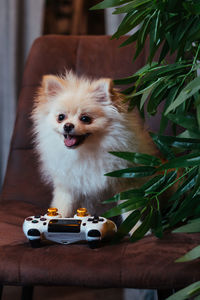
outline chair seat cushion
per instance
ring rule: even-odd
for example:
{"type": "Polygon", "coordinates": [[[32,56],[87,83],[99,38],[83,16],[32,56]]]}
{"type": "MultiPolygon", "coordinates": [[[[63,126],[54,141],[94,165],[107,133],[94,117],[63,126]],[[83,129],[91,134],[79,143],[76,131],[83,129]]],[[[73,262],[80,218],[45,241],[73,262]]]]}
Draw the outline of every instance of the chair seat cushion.
{"type": "Polygon", "coordinates": [[[19,201],[5,201],[1,203],[0,218],[0,255],[1,259],[0,270],[0,281],[5,284],[28,285],[58,285],[100,287],[119,287],[161,289],[179,288],[200,279],[200,269],[196,268],[197,262],[175,263],[175,260],[200,243],[200,234],[166,234],[162,240],[160,240],[151,235],[145,237],[141,240],[135,243],[131,243],[127,240],[115,245],[104,243],[100,248],[94,249],[90,249],[87,243],[81,244],[62,245],[58,244],[45,244],[38,248],[32,248],[22,231],[22,225],[25,218],[31,215],[46,213],[38,207],[32,204],[19,201]]]}

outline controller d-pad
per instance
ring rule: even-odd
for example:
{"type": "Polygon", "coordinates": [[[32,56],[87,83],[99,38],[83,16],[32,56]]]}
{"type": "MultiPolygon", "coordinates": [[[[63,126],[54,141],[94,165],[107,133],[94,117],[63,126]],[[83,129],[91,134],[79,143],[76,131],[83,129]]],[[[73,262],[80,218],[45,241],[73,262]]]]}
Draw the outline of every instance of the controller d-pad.
{"type": "Polygon", "coordinates": [[[91,222],[91,221],[95,220],[94,219],[90,217],[90,219],[89,217],[87,221],[91,222]]]}

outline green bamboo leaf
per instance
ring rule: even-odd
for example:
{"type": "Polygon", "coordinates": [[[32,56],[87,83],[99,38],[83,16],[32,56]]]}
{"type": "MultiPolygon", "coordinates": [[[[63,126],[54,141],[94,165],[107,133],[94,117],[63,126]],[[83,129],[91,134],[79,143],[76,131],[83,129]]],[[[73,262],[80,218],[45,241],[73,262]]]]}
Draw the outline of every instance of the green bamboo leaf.
{"type": "Polygon", "coordinates": [[[148,63],[151,63],[154,57],[160,46],[163,42],[164,40],[164,35],[161,39],[161,36],[157,41],[156,43],[151,42],[152,37],[153,39],[153,33],[154,35],[153,28],[151,32],[150,30],[150,53],[148,57],[148,63]]]}
{"type": "Polygon", "coordinates": [[[126,15],[121,23],[118,28],[116,32],[113,34],[112,39],[117,38],[118,38],[123,35],[127,33],[141,23],[147,14],[149,12],[145,11],[139,11],[139,13],[136,9],[136,11],[131,12],[126,15]]]}
{"type": "Polygon", "coordinates": [[[133,189],[125,191],[124,191],[120,193],[120,200],[124,200],[132,198],[132,199],[135,198],[141,198],[143,197],[144,199],[144,191],[143,191],[140,189],[133,189]]]}
{"type": "Polygon", "coordinates": [[[135,93],[135,92],[128,97],[130,97],[134,96],[134,97],[142,94],[148,92],[150,92],[152,89],[153,88],[159,84],[157,83],[161,83],[159,82],[163,81],[163,78],[159,78],[159,79],[143,89],[138,91],[138,92],[135,93]]]}
{"type": "Polygon", "coordinates": [[[191,81],[180,93],[173,103],[169,106],[165,113],[166,114],[167,114],[171,111],[175,109],[183,103],[189,98],[194,95],[198,90],[199,92],[200,86],[200,77],[197,77],[191,81]]]}
{"type": "Polygon", "coordinates": [[[200,164],[200,154],[199,152],[197,153],[191,153],[186,155],[180,156],[182,157],[177,157],[159,167],[158,170],[159,171],[174,168],[186,167],[199,166],[200,164]]]}
{"type": "Polygon", "coordinates": [[[144,184],[141,188],[144,192],[149,194],[155,192],[159,186],[160,187],[165,181],[166,177],[163,175],[158,175],[152,178],[144,184]]]}
{"type": "Polygon", "coordinates": [[[140,110],[143,108],[146,101],[149,95],[150,95],[153,88],[152,86],[151,88],[145,91],[142,96],[140,102],[140,110]]]}
{"type": "Polygon", "coordinates": [[[133,0],[105,0],[92,7],[89,9],[92,10],[104,9],[106,8],[115,7],[120,5],[125,4],[132,1],[133,0]]]}
{"type": "MultiPolygon", "coordinates": [[[[147,64],[136,72],[136,73],[132,75],[125,78],[117,79],[114,80],[114,84],[118,85],[121,84],[131,84],[135,83],[138,79],[138,78],[143,76],[143,74],[147,72],[150,69],[156,66],[157,64],[156,62],[152,62],[152,65],[148,64],[147,64]]],[[[142,93],[143,92],[139,93],[142,94],[142,93]]]]}
{"type": "Polygon", "coordinates": [[[198,281],[190,285],[185,288],[180,290],[166,299],[167,300],[184,300],[188,299],[191,295],[192,294],[194,294],[194,291],[199,291],[200,287],[200,281],[198,281]]]}
{"type": "Polygon", "coordinates": [[[168,214],[170,216],[173,211],[175,211],[175,210],[179,204],[180,197],[185,193],[192,189],[196,183],[198,174],[196,168],[194,169],[196,170],[192,170],[191,168],[191,172],[189,175],[183,183],[183,184],[179,186],[179,187],[171,197],[170,197],[168,202],[170,206],[173,203],[170,210],[168,214]]]}
{"type": "Polygon", "coordinates": [[[109,203],[116,202],[120,201],[120,193],[117,194],[110,198],[102,202],[104,204],[109,203]]]}
{"type": "Polygon", "coordinates": [[[194,0],[192,3],[186,2],[184,3],[183,1],[183,7],[189,12],[193,14],[198,14],[196,15],[200,14],[200,5],[197,0],[195,4],[194,0]]]}
{"type": "Polygon", "coordinates": [[[135,83],[138,79],[138,75],[134,74],[134,75],[124,78],[120,79],[115,79],[114,82],[115,85],[127,84],[131,84],[135,83]]]}
{"type": "Polygon", "coordinates": [[[200,246],[198,246],[192,249],[192,250],[188,252],[183,256],[177,259],[175,262],[185,262],[194,260],[200,257],[200,246]]]}
{"type": "Polygon", "coordinates": [[[169,173],[165,175],[165,183],[164,181],[163,186],[169,186],[173,183],[174,183],[175,178],[176,180],[177,175],[177,171],[173,171],[169,172],[169,173]]]}
{"type": "Polygon", "coordinates": [[[141,153],[125,152],[115,152],[111,151],[113,152],[108,152],[113,155],[131,162],[136,164],[140,164],[148,166],[157,166],[161,164],[161,160],[158,158],[154,156],[146,154],[141,153]]]}
{"type": "MultiPolygon", "coordinates": [[[[173,47],[173,43],[174,41],[172,33],[174,31],[170,32],[172,31],[167,31],[167,27],[166,29],[166,39],[169,45],[170,49],[174,48],[173,47]]],[[[178,24],[175,20],[175,24],[177,27],[178,24]]]]}
{"type": "Polygon", "coordinates": [[[117,177],[126,178],[133,178],[144,177],[153,175],[156,171],[156,168],[151,166],[139,166],[141,167],[136,167],[128,168],[120,170],[115,171],[105,174],[105,176],[117,177]]]}
{"type": "Polygon", "coordinates": [[[147,75],[146,80],[154,80],[158,78],[167,76],[172,75],[176,77],[179,74],[185,74],[192,65],[191,63],[181,62],[176,62],[176,63],[163,66],[156,66],[156,65],[150,69],[148,74],[147,75]]]}
{"type": "MultiPolygon", "coordinates": [[[[137,105],[138,108],[138,104],[140,100],[140,96],[136,96],[138,97],[134,97],[127,100],[129,100],[129,105],[128,110],[129,112],[133,110],[137,105]]],[[[142,111],[140,111],[141,117],[144,118],[142,115],[142,111]]]]}
{"type": "Polygon", "coordinates": [[[148,15],[145,19],[143,23],[143,25],[140,29],[140,44],[144,45],[145,41],[150,29],[150,25],[151,21],[154,16],[154,12],[153,15],[148,15]]]}
{"type": "Polygon", "coordinates": [[[184,138],[169,136],[158,135],[159,139],[162,143],[166,143],[169,146],[179,148],[192,150],[199,149],[200,151],[200,139],[184,138]]]}
{"type": "Polygon", "coordinates": [[[187,129],[196,132],[194,131],[199,131],[198,126],[197,120],[196,120],[195,116],[187,114],[188,115],[178,114],[169,114],[167,115],[168,119],[172,121],[180,126],[181,126],[187,129]]]}
{"type": "Polygon", "coordinates": [[[167,93],[168,85],[169,85],[167,81],[167,83],[163,83],[163,81],[161,84],[157,85],[154,89],[148,102],[147,109],[148,113],[151,115],[155,115],[157,111],[158,106],[165,98],[165,94],[167,93]]]}
{"type": "Polygon", "coordinates": [[[128,234],[133,227],[134,227],[141,217],[141,214],[139,210],[134,210],[123,222],[118,229],[117,234],[117,239],[121,239],[124,236],[128,234]]]}
{"type": "Polygon", "coordinates": [[[170,49],[169,45],[167,41],[168,40],[166,40],[163,45],[160,55],[159,60],[159,64],[164,60],[166,56],[170,49]]]}
{"type": "Polygon", "coordinates": [[[127,39],[126,41],[121,44],[120,44],[119,48],[120,46],[120,48],[128,45],[134,42],[138,39],[139,32],[139,28],[138,31],[136,28],[137,31],[128,38],[127,39]]]}
{"type": "Polygon", "coordinates": [[[183,21],[179,23],[179,24],[176,29],[176,33],[174,38],[174,42],[171,48],[171,53],[174,53],[177,49],[181,43],[182,40],[184,43],[184,38],[186,38],[188,34],[188,31],[194,21],[194,18],[190,18],[189,21],[187,18],[187,21],[183,19],[183,21]]]}
{"type": "Polygon", "coordinates": [[[193,197],[190,195],[188,195],[183,201],[180,206],[179,209],[174,212],[170,217],[170,218],[169,222],[171,226],[173,226],[184,219],[184,218],[188,218],[188,217],[192,216],[195,210],[199,205],[199,196],[193,197]]]}
{"type": "Polygon", "coordinates": [[[130,241],[133,242],[134,242],[142,238],[148,231],[150,229],[152,216],[153,210],[152,206],[150,209],[150,210],[142,223],[136,230],[132,235],[130,238],[130,241]]]}
{"type": "Polygon", "coordinates": [[[167,117],[166,115],[165,117],[165,112],[167,108],[174,100],[179,91],[180,86],[177,83],[176,85],[171,87],[169,92],[166,98],[165,105],[164,103],[164,108],[162,112],[162,115],[160,123],[160,128],[159,133],[162,134],[165,130],[168,124],[169,120],[167,117]]]}
{"type": "Polygon", "coordinates": [[[160,10],[158,10],[157,13],[155,20],[154,35],[154,42],[156,43],[157,42],[158,32],[159,26],[160,14],[160,10]]]}
{"type": "Polygon", "coordinates": [[[199,21],[199,17],[197,17],[196,16],[195,21],[192,27],[189,32],[187,37],[188,41],[191,41],[192,42],[198,39],[199,38],[200,28],[199,21]]]}
{"type": "Polygon", "coordinates": [[[196,113],[197,119],[198,127],[200,127],[200,95],[199,94],[195,94],[197,95],[194,95],[195,105],[196,109],[196,113]]]}
{"type": "Polygon", "coordinates": [[[161,152],[162,153],[163,153],[167,160],[173,159],[175,157],[171,149],[161,140],[160,141],[159,135],[153,134],[155,133],[150,133],[151,136],[153,140],[161,152]]]}
{"type": "MultiPolygon", "coordinates": [[[[151,22],[150,30],[149,35],[150,35],[149,42],[149,48],[150,52],[148,60],[149,64],[151,62],[150,57],[153,57],[153,53],[155,53],[157,48],[156,47],[156,43],[154,39],[154,31],[156,20],[156,18],[154,17],[151,22]]],[[[157,9],[156,12],[157,14],[157,9]]]]}
{"type": "Polygon", "coordinates": [[[143,6],[145,3],[145,10],[147,7],[147,3],[152,1],[150,0],[132,0],[131,3],[129,3],[126,5],[116,8],[116,11],[115,9],[114,14],[118,14],[127,13],[131,11],[136,9],[140,9],[140,10],[142,9],[138,6],[143,6]]]}
{"type": "Polygon", "coordinates": [[[195,233],[200,232],[200,221],[199,218],[197,222],[192,222],[182,226],[172,231],[175,233],[195,233]]]}
{"type": "Polygon", "coordinates": [[[127,212],[140,208],[146,204],[147,201],[148,200],[143,197],[139,198],[139,197],[135,198],[132,198],[112,208],[104,213],[103,216],[106,218],[108,218],[120,215],[127,212]]]}
{"type": "Polygon", "coordinates": [[[144,191],[143,191],[140,189],[130,189],[132,190],[128,190],[117,194],[111,198],[104,201],[103,203],[117,202],[121,200],[126,200],[131,198],[135,198],[142,199],[140,198],[144,197],[144,191]]]}
{"type": "Polygon", "coordinates": [[[177,176],[177,174],[175,170],[164,175],[158,175],[152,178],[146,183],[141,187],[141,190],[144,190],[146,196],[149,195],[157,193],[155,192],[160,192],[162,189],[166,187],[170,187],[172,183],[173,183],[177,176]]]}
{"type": "Polygon", "coordinates": [[[185,131],[178,135],[178,137],[183,138],[200,139],[200,133],[191,131],[192,130],[185,130],[185,131]]]}
{"type": "Polygon", "coordinates": [[[136,47],[137,47],[134,58],[135,60],[138,55],[139,55],[144,47],[144,46],[147,36],[149,33],[152,19],[153,19],[156,12],[152,13],[154,14],[149,14],[143,19],[143,23],[141,23],[137,32],[138,32],[137,38],[137,42],[136,47]]]}
{"type": "Polygon", "coordinates": [[[191,31],[189,36],[188,37],[188,41],[192,41],[191,42],[195,40],[198,40],[200,35],[199,19],[199,17],[194,25],[194,29],[193,32],[191,31]]]}

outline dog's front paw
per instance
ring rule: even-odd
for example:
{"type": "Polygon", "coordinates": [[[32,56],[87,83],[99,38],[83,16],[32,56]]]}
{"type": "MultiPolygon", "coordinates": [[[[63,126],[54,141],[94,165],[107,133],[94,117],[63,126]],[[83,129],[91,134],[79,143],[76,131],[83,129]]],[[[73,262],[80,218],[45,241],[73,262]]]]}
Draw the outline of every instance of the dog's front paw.
{"type": "Polygon", "coordinates": [[[62,216],[63,217],[73,217],[73,207],[72,203],[73,199],[70,194],[63,190],[58,188],[54,190],[54,196],[52,200],[51,205],[52,207],[56,207],[58,210],[58,211],[62,216]]]}

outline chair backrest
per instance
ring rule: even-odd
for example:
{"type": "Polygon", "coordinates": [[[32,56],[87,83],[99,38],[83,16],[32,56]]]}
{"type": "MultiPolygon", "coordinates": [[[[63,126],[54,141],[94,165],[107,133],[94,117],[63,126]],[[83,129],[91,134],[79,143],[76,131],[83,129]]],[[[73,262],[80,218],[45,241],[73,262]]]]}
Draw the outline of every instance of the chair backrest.
{"type": "Polygon", "coordinates": [[[57,74],[64,73],[66,69],[72,69],[78,74],[84,74],[93,77],[110,77],[114,79],[125,77],[131,75],[145,64],[146,57],[145,50],[135,62],[131,64],[134,52],[134,45],[119,48],[118,46],[126,39],[112,40],[107,36],[62,36],[50,35],[44,36],[36,40],[33,45],[26,63],[18,106],[17,116],[10,151],[9,160],[2,193],[2,200],[19,200],[32,203],[36,203],[41,207],[47,207],[52,196],[49,188],[41,182],[40,175],[38,169],[38,162],[36,154],[34,152],[32,142],[30,113],[32,109],[33,101],[37,89],[40,84],[43,75],[48,74],[57,74]]]}

